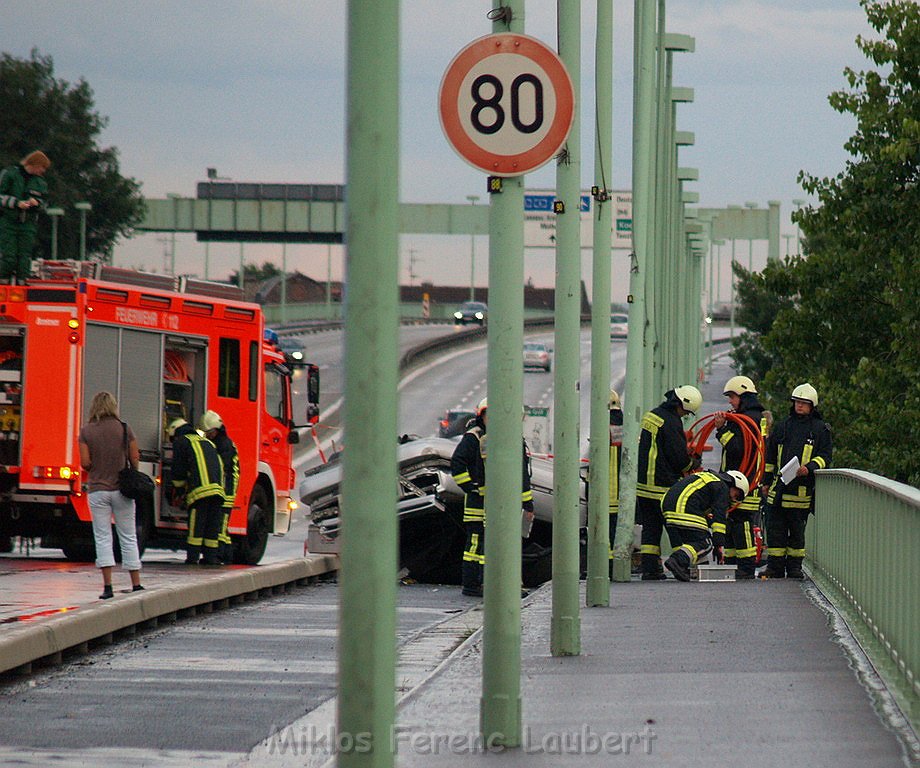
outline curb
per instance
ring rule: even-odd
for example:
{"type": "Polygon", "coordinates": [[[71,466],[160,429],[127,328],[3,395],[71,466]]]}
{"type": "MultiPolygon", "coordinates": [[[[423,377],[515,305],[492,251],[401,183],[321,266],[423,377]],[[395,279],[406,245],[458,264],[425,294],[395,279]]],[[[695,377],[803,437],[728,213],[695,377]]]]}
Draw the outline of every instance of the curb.
{"type": "Polygon", "coordinates": [[[34,663],[44,666],[60,664],[66,652],[87,653],[92,642],[110,643],[114,634],[120,632],[134,633],[137,627],[154,628],[161,619],[172,623],[180,613],[212,612],[216,608],[226,607],[233,600],[271,596],[285,591],[291,583],[302,583],[339,569],[338,557],[334,555],[310,555],[303,558],[248,569],[210,575],[204,579],[148,589],[111,602],[101,602],[75,608],[61,609],[60,614],[36,624],[27,624],[5,630],[0,638],[0,673],[30,674],[34,663]]]}

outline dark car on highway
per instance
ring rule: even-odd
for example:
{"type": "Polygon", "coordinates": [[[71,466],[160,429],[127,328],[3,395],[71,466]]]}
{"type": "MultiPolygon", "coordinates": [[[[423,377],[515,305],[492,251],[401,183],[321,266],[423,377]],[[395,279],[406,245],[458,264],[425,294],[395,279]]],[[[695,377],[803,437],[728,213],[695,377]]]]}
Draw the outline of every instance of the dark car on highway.
{"type": "Polygon", "coordinates": [[[474,411],[459,409],[447,410],[439,423],[438,437],[451,437],[462,435],[465,431],[466,425],[475,415],[474,411]]]}
{"type": "Polygon", "coordinates": [[[484,325],[486,321],[488,313],[488,307],[484,302],[468,301],[462,304],[454,314],[454,318],[457,324],[464,325],[470,323],[476,323],[480,325],[484,325]]]}

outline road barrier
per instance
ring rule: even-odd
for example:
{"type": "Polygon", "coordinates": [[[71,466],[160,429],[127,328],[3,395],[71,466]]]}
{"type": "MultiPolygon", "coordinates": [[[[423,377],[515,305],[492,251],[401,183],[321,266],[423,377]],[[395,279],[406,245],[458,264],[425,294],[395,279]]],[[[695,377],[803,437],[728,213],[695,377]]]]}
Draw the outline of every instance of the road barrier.
{"type": "Polygon", "coordinates": [[[915,729],[920,730],[920,554],[920,490],[867,472],[849,469],[830,469],[817,471],[816,512],[806,531],[807,566],[813,579],[831,599],[887,684],[902,710],[915,729]]]}

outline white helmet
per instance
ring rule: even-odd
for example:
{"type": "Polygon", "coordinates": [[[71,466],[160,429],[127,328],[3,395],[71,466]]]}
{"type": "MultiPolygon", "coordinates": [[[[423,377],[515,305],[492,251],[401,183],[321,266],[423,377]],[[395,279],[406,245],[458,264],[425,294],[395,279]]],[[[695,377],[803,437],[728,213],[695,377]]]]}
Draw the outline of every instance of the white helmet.
{"type": "Polygon", "coordinates": [[[476,411],[476,415],[481,416],[487,409],[488,405],[487,398],[483,398],[477,406],[476,411]]]}
{"type": "Polygon", "coordinates": [[[167,427],[167,435],[171,440],[178,428],[187,424],[188,422],[183,418],[179,417],[174,419],[167,427]]]}
{"type": "Polygon", "coordinates": [[[622,410],[621,403],[620,399],[616,391],[610,390],[608,405],[608,410],[622,410]]]}
{"type": "Polygon", "coordinates": [[[809,383],[804,383],[795,387],[791,394],[791,400],[797,400],[809,402],[813,407],[817,407],[818,403],[818,395],[816,389],[809,383]]]}
{"type": "Polygon", "coordinates": [[[723,395],[734,394],[739,396],[746,392],[757,394],[757,390],[753,382],[749,377],[741,375],[736,375],[727,381],[723,389],[723,395]]]}
{"type": "Polygon", "coordinates": [[[723,474],[723,478],[726,474],[732,482],[733,486],[741,490],[744,496],[748,495],[750,488],[749,482],[746,476],[741,472],[737,470],[730,470],[723,474]]]}
{"type": "Polygon", "coordinates": [[[685,385],[674,388],[674,392],[684,410],[692,414],[696,414],[702,404],[702,396],[699,390],[695,387],[691,385],[685,385]]]}
{"type": "Polygon", "coordinates": [[[223,426],[223,422],[222,419],[218,413],[212,410],[207,410],[203,415],[200,422],[200,427],[202,431],[207,432],[212,430],[216,430],[223,426]]]}

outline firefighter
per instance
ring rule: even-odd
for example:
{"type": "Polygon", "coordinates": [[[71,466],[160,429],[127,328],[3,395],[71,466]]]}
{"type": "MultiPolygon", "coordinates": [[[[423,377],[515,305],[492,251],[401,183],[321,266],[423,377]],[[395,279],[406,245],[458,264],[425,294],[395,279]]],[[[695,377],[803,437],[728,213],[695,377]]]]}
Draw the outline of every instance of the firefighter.
{"type": "MultiPolygon", "coordinates": [[[[482,597],[485,556],[484,551],[486,477],[485,472],[487,415],[487,398],[483,398],[478,405],[475,416],[454,452],[451,461],[451,471],[453,478],[465,495],[463,519],[466,534],[461,575],[462,594],[482,597]]],[[[530,478],[529,457],[523,444],[523,461],[521,501],[523,513],[532,519],[534,509],[530,478]]]]}
{"type": "Polygon", "coordinates": [[[211,441],[200,435],[184,418],[177,418],[170,423],[167,433],[173,445],[172,473],[173,506],[187,505],[189,512],[186,564],[198,564],[200,556],[202,565],[219,565],[218,552],[218,540],[221,523],[221,511],[224,499],[222,462],[215,446],[211,441]]]}
{"type": "Polygon", "coordinates": [[[768,511],[767,528],[767,578],[780,578],[803,579],[802,562],[805,555],[805,532],[808,515],[814,512],[814,470],[830,467],[832,452],[832,440],[831,431],[818,410],[818,393],[810,383],[803,383],[792,389],[790,415],[776,424],[768,442],[765,470],[761,493],[767,496],[768,511]],[[787,484],[783,483],[780,471],[792,458],[797,458],[800,465],[794,478],[787,484]]]}
{"type": "MultiPolygon", "coordinates": [[[[755,574],[757,551],[753,528],[758,525],[761,499],[759,488],[755,487],[728,516],[724,557],[724,563],[736,565],[735,579],[753,579],[755,574]]],[[[727,380],[722,393],[728,398],[732,411],[751,420],[750,428],[766,433],[767,421],[764,415],[765,410],[758,400],[756,386],[748,376],[738,375],[727,380]]],[[[720,471],[740,470],[744,457],[744,433],[741,425],[726,418],[723,413],[716,413],[714,417],[717,438],[722,446],[720,471]]]]}
{"type": "Polygon", "coordinates": [[[690,581],[689,568],[715,549],[719,550],[725,544],[726,512],[732,501],[741,501],[749,492],[749,482],[744,474],[736,470],[725,472],[703,471],[683,478],[673,485],[667,492],[662,501],[662,510],[669,538],[673,551],[664,564],[677,580],[690,581]]]}
{"type": "Polygon", "coordinates": [[[693,385],[682,385],[666,392],[664,401],[642,417],[638,455],[638,472],[636,492],[636,518],[642,526],[641,545],[641,560],[642,580],[662,580],[666,578],[662,568],[660,543],[664,524],[661,508],[661,501],[671,486],[692,470],[693,465],[681,419],[688,414],[695,414],[702,404],[702,395],[693,385]]]}
{"type": "Polygon", "coordinates": [[[9,167],[0,172],[0,255],[0,279],[18,279],[21,283],[29,277],[31,270],[31,256],[33,251],[37,227],[38,213],[46,207],[47,182],[42,178],[52,163],[42,151],[33,151],[17,165],[9,167]]]}
{"type": "Polygon", "coordinates": [[[200,425],[205,437],[214,444],[221,459],[223,468],[223,478],[224,500],[222,508],[222,519],[219,536],[218,558],[227,565],[232,562],[232,543],[228,530],[228,523],[238,490],[240,473],[239,461],[237,448],[228,434],[225,426],[219,414],[211,409],[203,414],[200,425]]]}
{"type": "Polygon", "coordinates": [[[619,507],[619,479],[622,447],[623,415],[620,399],[616,391],[611,390],[608,403],[609,415],[610,454],[609,459],[609,566],[611,579],[612,577],[613,555],[619,507]]]}

